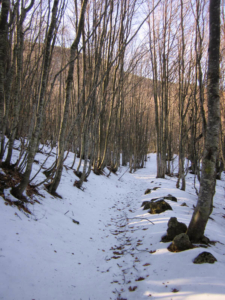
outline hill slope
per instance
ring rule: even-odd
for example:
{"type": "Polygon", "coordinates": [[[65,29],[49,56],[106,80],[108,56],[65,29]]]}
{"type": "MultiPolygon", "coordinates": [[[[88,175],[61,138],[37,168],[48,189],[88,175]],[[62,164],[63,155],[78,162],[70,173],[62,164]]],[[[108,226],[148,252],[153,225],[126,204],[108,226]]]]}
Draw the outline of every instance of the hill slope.
{"type": "MultiPolygon", "coordinates": [[[[156,155],[151,154],[145,168],[139,170],[134,174],[125,173],[126,168],[120,168],[117,176],[113,174],[108,177],[91,174],[84,186],[84,192],[72,186],[76,178],[72,170],[64,168],[62,180],[57,191],[63,199],[55,198],[47,193],[42,186],[39,191],[42,196],[34,196],[33,200],[37,200],[41,203],[26,204],[32,214],[28,215],[14,206],[10,206],[1,196],[0,203],[0,299],[9,300],[66,300],[149,299],[181,299],[202,300],[208,299],[219,300],[225,299],[225,198],[224,181],[217,181],[217,191],[214,200],[215,207],[207,226],[206,236],[217,243],[206,249],[200,247],[190,250],[177,253],[168,252],[167,248],[170,243],[160,243],[161,237],[166,233],[168,220],[172,217],[177,217],[178,221],[188,224],[190,220],[197,198],[193,185],[193,175],[187,175],[187,192],[176,189],[176,178],[156,179],[156,155]],[[169,193],[178,198],[178,202],[167,201],[173,209],[160,214],[152,215],[141,208],[142,201],[168,195],[169,193]],[[210,251],[217,259],[217,263],[197,265],[191,261],[202,251],[210,251]],[[148,195],[144,195],[145,189],[159,187],[148,195]],[[180,206],[184,201],[188,206],[180,206]]],[[[45,159],[45,155],[39,153],[36,157],[40,164],[45,159]]],[[[67,166],[71,165],[73,157],[71,153],[65,162],[67,166]]],[[[10,194],[9,190],[5,190],[5,198],[15,200],[10,194]]],[[[35,180],[40,182],[45,176],[40,172],[35,180]]],[[[33,173],[40,167],[35,163],[33,173]]],[[[48,161],[49,166],[54,158],[48,161]]]]}

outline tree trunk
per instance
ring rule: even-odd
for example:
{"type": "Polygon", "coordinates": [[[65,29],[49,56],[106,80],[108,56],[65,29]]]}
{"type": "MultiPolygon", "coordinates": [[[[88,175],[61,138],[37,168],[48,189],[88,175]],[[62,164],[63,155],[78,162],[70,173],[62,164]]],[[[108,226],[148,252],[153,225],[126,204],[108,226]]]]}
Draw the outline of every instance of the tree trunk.
{"type": "Polygon", "coordinates": [[[206,225],[210,214],[211,214],[213,205],[213,198],[215,191],[216,178],[215,175],[216,162],[219,144],[220,124],[220,107],[219,84],[219,69],[220,47],[220,0],[210,0],[210,8],[209,13],[210,25],[208,56],[209,54],[208,63],[208,87],[207,91],[208,101],[208,120],[205,145],[202,169],[202,174],[200,184],[200,191],[196,208],[195,208],[187,233],[191,240],[200,241],[203,237],[206,225]]]}
{"type": "Polygon", "coordinates": [[[10,6],[10,2],[9,0],[5,0],[3,1],[2,2],[2,8],[0,16],[0,143],[1,147],[0,156],[0,160],[1,160],[3,156],[4,146],[4,138],[6,126],[7,119],[5,115],[4,103],[5,97],[4,89],[5,71],[6,46],[7,44],[7,30],[8,28],[7,23],[10,6]]]}
{"type": "Polygon", "coordinates": [[[80,15],[79,23],[77,32],[76,37],[71,47],[70,54],[70,61],[68,73],[67,77],[66,96],[64,107],[63,118],[61,124],[59,136],[59,146],[58,155],[57,168],[55,176],[52,182],[49,186],[48,188],[50,193],[55,193],[58,186],[60,182],[63,166],[63,162],[65,146],[65,134],[68,120],[69,112],[69,107],[71,95],[72,86],[73,82],[74,64],[74,62],[78,47],[80,39],[84,25],[84,16],[86,9],[86,7],[88,0],[83,0],[82,7],[80,15]]]}

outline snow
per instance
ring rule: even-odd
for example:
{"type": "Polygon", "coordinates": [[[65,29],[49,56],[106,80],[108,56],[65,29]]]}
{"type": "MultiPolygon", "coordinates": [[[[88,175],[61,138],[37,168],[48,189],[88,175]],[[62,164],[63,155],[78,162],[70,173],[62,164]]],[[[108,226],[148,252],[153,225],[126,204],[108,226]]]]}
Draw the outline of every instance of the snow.
{"type": "MultiPolygon", "coordinates": [[[[214,199],[214,209],[206,229],[205,235],[216,243],[207,249],[200,247],[177,253],[168,252],[167,248],[170,243],[160,243],[161,237],[166,234],[168,220],[172,217],[177,217],[178,221],[189,224],[197,198],[193,184],[194,180],[191,174],[187,175],[187,188],[185,192],[176,188],[176,178],[156,179],[156,154],[151,154],[145,168],[137,170],[134,174],[130,174],[124,166],[120,168],[117,175],[113,174],[108,177],[91,174],[82,191],[73,186],[76,177],[72,170],[64,168],[61,182],[57,191],[63,199],[52,197],[42,186],[38,188],[41,195],[33,197],[41,203],[26,204],[33,215],[28,215],[14,206],[6,205],[5,200],[0,196],[0,299],[9,300],[81,300],[89,300],[126,299],[130,300],[149,299],[178,300],[182,299],[201,300],[220,300],[225,299],[225,194],[224,176],[221,181],[217,181],[216,192],[214,199]],[[169,195],[177,196],[178,202],[168,201],[174,210],[155,215],[151,215],[141,207],[142,201],[169,195]],[[210,251],[218,260],[213,264],[206,264],[198,265],[193,263],[193,259],[202,251],[210,251]],[[145,189],[156,187],[160,188],[144,196],[145,189]],[[184,201],[188,206],[180,206],[184,201]],[[79,224],[72,222],[77,220],[79,224]]],[[[32,174],[38,171],[41,163],[45,160],[46,156],[38,153],[35,158],[39,161],[39,165],[34,163],[32,174]]],[[[65,166],[71,166],[73,159],[71,152],[65,162],[65,166]]],[[[39,182],[44,179],[44,175],[40,172],[33,182],[39,182]]],[[[9,190],[4,190],[5,197],[14,201],[9,190]]],[[[48,159],[46,166],[50,166],[54,160],[53,156],[48,159]]]]}

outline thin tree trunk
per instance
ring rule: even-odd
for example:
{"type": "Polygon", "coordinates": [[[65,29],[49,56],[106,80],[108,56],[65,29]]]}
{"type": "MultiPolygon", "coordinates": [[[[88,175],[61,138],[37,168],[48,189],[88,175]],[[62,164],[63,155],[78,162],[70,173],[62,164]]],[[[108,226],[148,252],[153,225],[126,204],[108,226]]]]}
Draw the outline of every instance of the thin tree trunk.
{"type": "Polygon", "coordinates": [[[4,90],[5,68],[6,49],[7,39],[7,30],[8,28],[7,23],[10,6],[10,1],[8,0],[3,0],[2,3],[2,8],[0,18],[0,143],[1,147],[0,152],[0,160],[2,159],[4,150],[4,137],[6,128],[6,124],[7,120],[6,113],[4,106],[5,95],[4,90]]]}
{"type": "Polygon", "coordinates": [[[32,137],[32,138],[29,144],[28,152],[27,165],[21,181],[19,185],[13,188],[12,189],[12,194],[16,197],[20,199],[29,182],[29,179],[32,168],[33,161],[35,156],[40,133],[40,129],[42,125],[44,105],[44,101],[47,85],[47,80],[49,72],[50,65],[51,59],[51,44],[54,34],[55,29],[57,24],[57,16],[59,0],[54,0],[51,23],[47,34],[46,41],[44,58],[43,65],[43,72],[42,77],[41,88],[39,98],[39,104],[36,123],[32,137]]]}
{"type": "Polygon", "coordinates": [[[48,188],[50,193],[55,193],[60,181],[63,168],[63,162],[65,146],[65,134],[68,120],[69,112],[69,107],[71,95],[72,86],[73,82],[74,64],[74,60],[76,55],[80,39],[84,25],[84,16],[86,9],[86,7],[88,0],[83,0],[82,7],[80,15],[79,23],[77,32],[76,37],[71,47],[70,54],[70,61],[68,73],[67,77],[66,94],[66,100],[65,98],[63,117],[61,124],[59,136],[59,146],[58,155],[57,168],[54,179],[48,188]]]}

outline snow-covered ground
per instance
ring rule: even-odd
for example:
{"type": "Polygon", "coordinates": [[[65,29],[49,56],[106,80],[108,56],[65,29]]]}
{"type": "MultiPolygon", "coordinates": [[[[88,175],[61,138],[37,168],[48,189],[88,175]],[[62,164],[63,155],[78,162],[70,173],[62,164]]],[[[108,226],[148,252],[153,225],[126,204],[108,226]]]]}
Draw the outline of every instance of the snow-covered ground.
{"type": "MultiPolygon", "coordinates": [[[[187,188],[185,192],[176,189],[176,178],[156,179],[156,155],[152,153],[146,167],[133,174],[127,173],[125,167],[119,169],[118,175],[111,174],[109,178],[105,176],[97,176],[92,173],[84,185],[85,190],[81,191],[72,185],[76,178],[72,170],[64,168],[62,179],[57,191],[63,199],[55,198],[46,192],[42,186],[38,190],[43,196],[34,196],[39,202],[28,206],[32,213],[29,217],[15,206],[6,205],[4,199],[0,196],[0,299],[9,300],[94,300],[125,299],[130,300],[149,299],[177,300],[181,299],[202,300],[221,300],[225,298],[225,180],[217,181],[216,194],[214,198],[214,210],[208,223],[205,235],[216,243],[207,249],[201,247],[177,253],[168,252],[167,248],[170,243],[160,243],[161,237],[166,233],[168,220],[172,217],[177,217],[178,221],[189,224],[197,198],[193,184],[193,175],[187,175],[187,188]],[[162,196],[167,196],[169,193],[178,198],[178,202],[168,201],[173,210],[156,215],[152,215],[142,209],[141,205],[143,201],[162,196]],[[193,259],[202,251],[210,251],[218,260],[213,264],[194,264],[193,259]],[[156,187],[160,188],[144,196],[145,189],[156,187]],[[180,206],[184,201],[189,206],[180,206]]],[[[39,154],[35,157],[40,163],[34,164],[33,173],[38,170],[41,162],[46,158],[43,154],[39,154]]],[[[73,156],[71,152],[65,162],[68,167],[72,164],[73,156]]],[[[33,182],[44,180],[44,176],[41,172],[33,182]]],[[[4,196],[13,199],[7,189],[4,196]]],[[[54,157],[48,160],[47,165],[51,165],[54,157]]]]}

